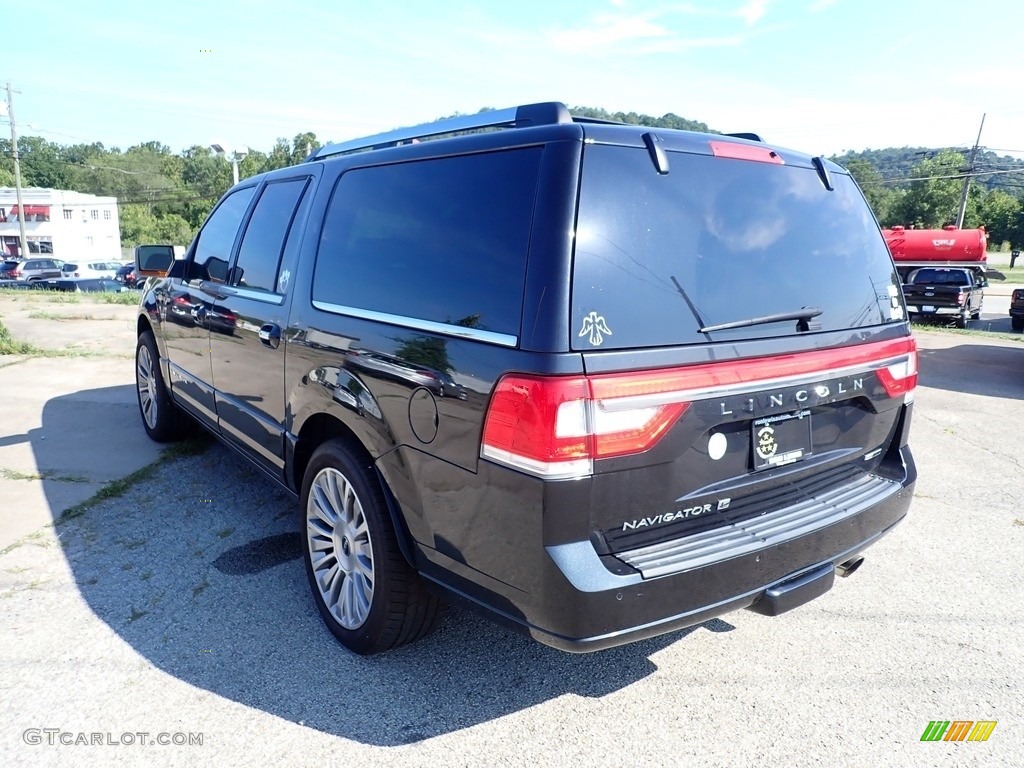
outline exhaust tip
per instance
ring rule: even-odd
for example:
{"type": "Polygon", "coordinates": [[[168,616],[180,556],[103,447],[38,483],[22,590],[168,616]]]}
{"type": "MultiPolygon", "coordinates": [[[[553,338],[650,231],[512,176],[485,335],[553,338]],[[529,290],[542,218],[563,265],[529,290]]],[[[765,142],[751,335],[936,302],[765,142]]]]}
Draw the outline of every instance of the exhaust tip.
{"type": "Polygon", "coordinates": [[[864,556],[857,556],[835,567],[840,577],[847,577],[853,574],[861,566],[864,561],[864,556]]]}

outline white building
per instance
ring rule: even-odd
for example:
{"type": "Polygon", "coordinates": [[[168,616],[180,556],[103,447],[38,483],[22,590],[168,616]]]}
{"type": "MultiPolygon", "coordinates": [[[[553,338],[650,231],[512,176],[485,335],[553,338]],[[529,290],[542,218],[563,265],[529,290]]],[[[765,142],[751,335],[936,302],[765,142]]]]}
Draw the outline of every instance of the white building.
{"type": "MultiPolygon", "coordinates": [[[[50,254],[65,261],[80,260],[108,261],[121,259],[120,236],[117,199],[70,191],[38,188],[22,188],[22,200],[24,208],[26,237],[29,253],[25,257],[37,254],[50,254]]],[[[19,213],[16,191],[13,187],[0,187],[0,255],[20,255],[19,213]]]]}

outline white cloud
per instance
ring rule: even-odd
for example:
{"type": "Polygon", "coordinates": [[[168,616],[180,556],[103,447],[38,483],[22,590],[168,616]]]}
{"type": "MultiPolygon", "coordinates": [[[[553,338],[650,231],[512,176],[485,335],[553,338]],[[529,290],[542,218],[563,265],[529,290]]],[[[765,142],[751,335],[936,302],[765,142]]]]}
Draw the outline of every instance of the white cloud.
{"type": "Polygon", "coordinates": [[[748,0],[745,4],[735,11],[733,15],[744,20],[748,26],[753,26],[764,17],[770,0],[748,0]]]}
{"type": "Polygon", "coordinates": [[[549,33],[549,38],[559,48],[578,52],[591,50],[629,41],[665,38],[671,35],[667,29],[641,16],[624,16],[602,15],[595,18],[595,23],[587,27],[567,30],[557,30],[549,33]]]}

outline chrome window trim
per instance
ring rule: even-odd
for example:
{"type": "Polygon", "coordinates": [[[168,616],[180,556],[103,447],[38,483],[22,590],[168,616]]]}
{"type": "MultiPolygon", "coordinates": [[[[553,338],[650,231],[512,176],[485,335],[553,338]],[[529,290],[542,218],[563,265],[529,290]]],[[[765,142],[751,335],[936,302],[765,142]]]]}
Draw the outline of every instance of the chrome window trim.
{"type": "Polygon", "coordinates": [[[518,336],[494,332],[392,314],[313,300],[313,307],[322,311],[405,327],[430,333],[451,336],[508,347],[516,347],[518,343],[518,336]]]}
{"type": "Polygon", "coordinates": [[[284,304],[285,296],[272,292],[254,289],[234,285],[229,287],[232,291],[234,296],[280,306],[284,304]]]}

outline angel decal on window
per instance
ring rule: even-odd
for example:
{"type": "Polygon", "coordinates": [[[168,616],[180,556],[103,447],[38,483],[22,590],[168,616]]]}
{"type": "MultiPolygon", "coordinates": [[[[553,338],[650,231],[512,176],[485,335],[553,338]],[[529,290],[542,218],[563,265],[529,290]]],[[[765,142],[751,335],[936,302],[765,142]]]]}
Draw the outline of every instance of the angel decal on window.
{"type": "Polygon", "coordinates": [[[604,335],[613,335],[606,323],[605,319],[596,312],[591,311],[584,319],[582,329],[577,336],[582,337],[589,335],[589,342],[596,347],[604,341],[604,335]]]}

